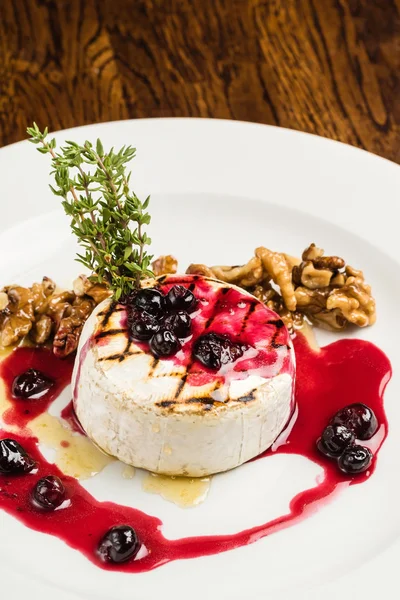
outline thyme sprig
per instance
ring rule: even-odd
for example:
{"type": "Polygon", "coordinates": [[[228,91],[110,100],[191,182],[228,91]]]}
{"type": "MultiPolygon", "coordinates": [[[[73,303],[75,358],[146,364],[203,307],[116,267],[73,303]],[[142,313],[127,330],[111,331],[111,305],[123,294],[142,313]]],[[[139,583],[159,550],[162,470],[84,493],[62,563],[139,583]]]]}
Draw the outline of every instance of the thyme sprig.
{"type": "Polygon", "coordinates": [[[130,146],[124,146],[117,152],[112,148],[106,153],[99,138],[95,146],[87,140],[82,146],[70,140],[57,152],[55,139],[48,139],[48,128],[41,132],[35,122],[27,131],[31,142],[39,146],[37,150],[44,154],[50,154],[55,185],[50,187],[54,194],[62,198],[62,205],[66,213],[71,219],[71,227],[84,251],[76,260],[92,271],[91,280],[106,283],[113,289],[115,300],[139,287],[141,278],[153,276],[150,266],[153,257],[146,252],[146,248],[151,242],[143,228],[150,223],[151,218],[147,210],[151,196],[142,203],[129,186],[131,173],[126,173],[126,165],[134,158],[136,149],[130,146]]]}

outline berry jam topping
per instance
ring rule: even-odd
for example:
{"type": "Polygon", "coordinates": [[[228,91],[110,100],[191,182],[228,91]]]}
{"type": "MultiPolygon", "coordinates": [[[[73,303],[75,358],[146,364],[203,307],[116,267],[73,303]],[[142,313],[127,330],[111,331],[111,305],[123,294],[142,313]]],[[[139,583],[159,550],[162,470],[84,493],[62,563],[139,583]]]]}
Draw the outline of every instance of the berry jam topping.
{"type": "Polygon", "coordinates": [[[165,328],[171,331],[179,338],[183,338],[187,337],[190,333],[191,329],[191,318],[187,312],[183,311],[178,311],[178,312],[170,314],[164,319],[163,324],[165,328]]]}
{"type": "Polygon", "coordinates": [[[328,425],[325,429],[320,439],[318,440],[317,445],[318,449],[325,455],[332,458],[339,457],[348,446],[353,444],[355,440],[355,436],[353,432],[342,425],[328,425]]]}
{"type": "Polygon", "coordinates": [[[135,557],[139,550],[141,545],[137,535],[134,529],[127,525],[120,525],[109,530],[100,541],[97,552],[100,559],[105,563],[122,563],[135,557]]]}
{"type": "Polygon", "coordinates": [[[165,357],[170,356],[176,353],[180,348],[180,343],[177,337],[173,332],[166,329],[162,329],[152,337],[150,341],[150,348],[155,357],[165,357]]]}
{"type": "Polygon", "coordinates": [[[56,476],[49,475],[39,480],[35,486],[32,493],[32,502],[35,507],[46,510],[54,510],[60,506],[64,501],[66,497],[66,492],[63,484],[60,478],[56,476]]]}
{"type": "Polygon", "coordinates": [[[359,445],[354,445],[345,449],[343,453],[338,460],[339,469],[346,474],[351,475],[362,473],[368,469],[372,462],[373,456],[371,451],[366,447],[359,445]]]}
{"type": "Polygon", "coordinates": [[[145,311],[134,310],[130,313],[128,321],[129,330],[132,337],[134,339],[142,341],[149,340],[160,329],[160,325],[156,317],[145,311]]]}
{"type": "Polygon", "coordinates": [[[15,378],[12,385],[12,393],[15,398],[38,398],[48,392],[49,389],[54,385],[54,381],[49,378],[38,370],[30,368],[15,378]]]}
{"type": "Polygon", "coordinates": [[[17,441],[8,438],[0,440],[0,474],[14,475],[26,473],[30,472],[36,465],[35,461],[31,458],[21,445],[17,441]]]}
{"type": "Polygon", "coordinates": [[[159,291],[153,288],[147,288],[137,292],[134,299],[134,303],[137,308],[157,317],[160,317],[164,313],[165,307],[165,298],[163,294],[159,291]]]}
{"type": "Polygon", "coordinates": [[[189,313],[194,311],[196,307],[197,303],[196,298],[192,292],[185,287],[181,285],[174,285],[169,291],[166,297],[166,304],[170,310],[183,310],[189,313]]]}
{"type": "Polygon", "coordinates": [[[330,422],[335,425],[343,425],[352,431],[353,431],[357,439],[362,440],[370,440],[376,432],[378,428],[378,421],[373,411],[367,405],[360,403],[355,403],[344,408],[337,413],[330,422]]]}
{"type": "Polygon", "coordinates": [[[193,350],[193,356],[205,366],[214,370],[219,370],[221,366],[234,361],[243,356],[243,354],[247,347],[242,344],[237,344],[228,339],[227,337],[213,333],[208,333],[201,336],[195,342],[193,350]]]}

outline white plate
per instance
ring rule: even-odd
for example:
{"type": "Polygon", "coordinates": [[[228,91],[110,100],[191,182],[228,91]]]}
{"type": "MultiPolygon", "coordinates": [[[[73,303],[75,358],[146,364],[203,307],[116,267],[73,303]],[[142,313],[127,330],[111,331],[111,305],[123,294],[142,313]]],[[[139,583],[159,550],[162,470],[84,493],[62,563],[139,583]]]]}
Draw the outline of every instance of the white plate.
{"type": "MultiPolygon", "coordinates": [[[[226,121],[170,119],[129,121],[94,125],[58,133],[56,139],[93,140],[100,136],[106,147],[130,143],[139,148],[132,179],[137,194],[151,194],[153,253],[174,253],[185,268],[189,262],[238,264],[250,256],[257,244],[297,254],[311,241],[365,269],[378,301],[378,323],[372,328],[358,332],[358,337],[376,342],[391,358],[395,373],[385,396],[390,431],[373,478],[362,485],[352,487],[308,520],[247,547],[219,555],[171,563],[151,572],[138,575],[107,572],[99,569],[57,539],[31,531],[0,511],[0,564],[2,595],[13,592],[15,597],[42,598],[46,592],[63,599],[123,600],[128,598],[177,600],[262,598],[373,598],[378,591],[387,599],[398,597],[396,572],[400,530],[399,491],[400,458],[399,453],[400,417],[397,337],[399,282],[400,169],[394,164],[354,148],[306,134],[265,126],[226,121]]],[[[184,510],[141,490],[140,477],[123,481],[115,464],[86,485],[98,498],[122,501],[162,518],[166,536],[235,532],[262,523],[286,511],[290,497],[313,483],[318,468],[297,456],[277,456],[267,461],[257,461],[214,479],[208,500],[198,508],[184,510]]],[[[0,150],[1,189],[1,283],[28,283],[46,274],[67,285],[80,270],[73,258],[75,248],[66,217],[47,187],[49,167],[47,158],[38,154],[32,145],[24,142],[0,150]]],[[[323,343],[332,339],[326,334],[319,337],[323,343]]]]}

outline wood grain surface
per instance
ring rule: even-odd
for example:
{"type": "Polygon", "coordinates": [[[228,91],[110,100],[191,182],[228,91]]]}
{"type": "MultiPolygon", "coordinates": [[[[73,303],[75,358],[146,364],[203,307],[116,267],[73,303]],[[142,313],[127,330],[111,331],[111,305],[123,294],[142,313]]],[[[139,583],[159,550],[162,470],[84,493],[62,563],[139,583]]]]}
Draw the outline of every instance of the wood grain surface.
{"type": "Polygon", "coordinates": [[[400,0],[0,0],[0,146],[25,138],[25,127],[34,120],[53,130],[95,122],[131,118],[179,116],[212,117],[257,121],[310,132],[356,145],[400,163],[400,0]]]}

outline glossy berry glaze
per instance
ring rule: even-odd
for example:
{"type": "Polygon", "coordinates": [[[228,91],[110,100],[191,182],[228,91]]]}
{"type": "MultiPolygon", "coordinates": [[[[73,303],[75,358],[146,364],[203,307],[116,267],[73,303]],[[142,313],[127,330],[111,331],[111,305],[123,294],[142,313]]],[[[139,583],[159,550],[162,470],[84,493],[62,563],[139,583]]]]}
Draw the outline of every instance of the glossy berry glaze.
{"type": "Polygon", "coordinates": [[[85,435],[85,432],[82,427],[76,415],[73,404],[72,400],[62,409],[61,414],[62,419],[66,422],[72,431],[85,435]]]}
{"type": "MultiPolygon", "coordinates": [[[[337,486],[359,484],[370,476],[376,465],[376,454],[387,435],[387,422],[383,407],[383,393],[391,374],[390,362],[378,348],[368,342],[357,340],[340,340],[316,352],[311,350],[304,338],[299,334],[294,341],[297,364],[297,380],[295,397],[298,415],[290,433],[282,436],[274,449],[267,452],[263,457],[272,457],[274,453],[299,454],[321,465],[325,476],[319,479],[316,487],[303,491],[293,498],[288,511],[271,521],[233,535],[195,537],[168,541],[162,534],[160,520],[134,509],[108,502],[98,502],[73,478],[64,476],[54,464],[49,464],[38,451],[37,440],[28,434],[19,437],[0,430],[0,437],[14,437],[38,463],[38,470],[25,475],[0,476],[0,506],[33,529],[57,536],[102,568],[130,572],[147,571],[173,560],[190,558],[218,553],[248,544],[294,524],[310,513],[336,490],[337,486]],[[315,442],[330,419],[338,410],[355,401],[362,401],[374,410],[379,423],[378,433],[366,443],[374,450],[375,458],[368,472],[350,478],[340,472],[335,463],[318,453],[315,442]],[[144,546],[136,559],[117,565],[108,564],[101,561],[96,551],[99,542],[110,528],[119,525],[131,525],[144,546]],[[31,505],[31,493],[38,480],[49,475],[58,476],[62,481],[69,504],[66,508],[44,513],[31,505]]],[[[30,356],[24,349],[16,349],[2,364],[2,373],[22,371],[31,366],[33,358],[36,367],[54,379],[71,366],[54,360],[44,351],[31,352],[30,356]],[[48,365],[55,367],[53,372],[48,365]]],[[[12,415],[20,424],[20,412],[12,411],[6,414],[8,423],[13,422],[12,415]]],[[[10,391],[11,378],[7,377],[7,387],[10,391]]],[[[28,424],[31,415],[27,415],[23,424],[28,424]]]]}
{"type": "Polygon", "coordinates": [[[291,342],[287,329],[275,313],[253,297],[234,287],[221,287],[216,291],[211,282],[205,278],[189,275],[185,277],[171,276],[160,282],[159,289],[165,296],[176,285],[187,287],[198,300],[196,310],[192,315],[192,334],[177,354],[171,357],[174,363],[185,367],[188,374],[186,380],[187,385],[199,386],[217,380],[222,384],[228,384],[234,380],[246,378],[251,375],[258,375],[262,377],[273,377],[279,373],[289,373],[293,376],[293,365],[290,354],[291,342]],[[233,343],[246,348],[239,360],[223,365],[217,372],[206,367],[193,357],[193,350],[199,337],[210,333],[225,336],[233,343]]]}

